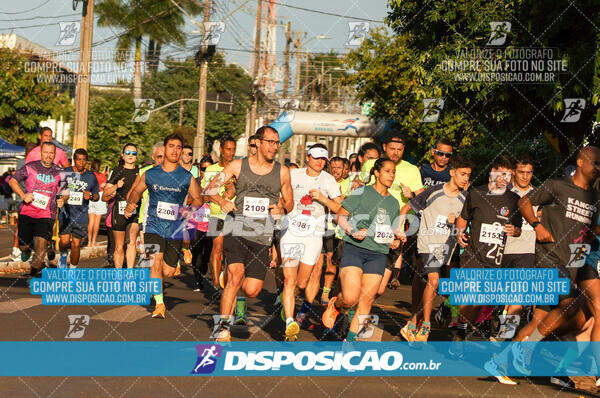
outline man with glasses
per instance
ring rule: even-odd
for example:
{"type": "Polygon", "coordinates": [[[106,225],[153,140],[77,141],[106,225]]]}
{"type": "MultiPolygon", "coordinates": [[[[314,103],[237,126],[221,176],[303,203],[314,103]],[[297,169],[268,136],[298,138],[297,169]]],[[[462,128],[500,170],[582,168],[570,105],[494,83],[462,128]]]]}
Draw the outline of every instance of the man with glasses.
{"type": "MultiPolygon", "coordinates": [[[[220,206],[215,202],[210,202],[209,235],[213,237],[213,244],[210,258],[210,262],[213,279],[213,286],[217,292],[217,295],[221,293],[219,278],[221,270],[223,255],[223,227],[227,212],[223,212],[220,206]]],[[[224,136],[220,142],[220,151],[221,157],[220,161],[207,167],[204,173],[204,178],[201,185],[204,189],[213,178],[221,173],[225,167],[233,161],[236,150],[236,141],[230,136],[224,136]]],[[[219,194],[223,194],[227,188],[225,183],[220,188],[219,194]]]]}
{"type": "Polygon", "coordinates": [[[180,166],[181,166],[192,174],[194,178],[197,178],[199,174],[198,166],[193,165],[193,149],[191,145],[184,145],[180,161],[180,166]]]}
{"type": "Polygon", "coordinates": [[[420,168],[422,182],[425,189],[432,186],[447,182],[451,179],[450,172],[450,168],[448,164],[453,152],[452,144],[445,138],[441,138],[436,141],[435,147],[430,150],[433,157],[433,162],[430,164],[423,164],[420,168]]]}
{"type": "Polygon", "coordinates": [[[216,202],[225,213],[234,212],[234,217],[227,223],[232,223],[231,234],[226,236],[224,247],[227,260],[226,285],[221,298],[219,318],[216,322],[215,338],[219,341],[230,341],[229,329],[232,321],[237,292],[241,289],[250,298],[257,296],[262,289],[270,259],[269,250],[272,243],[274,224],[273,218],[280,218],[285,209],[289,213],[294,205],[289,169],[274,160],[280,144],[278,132],[273,127],[263,126],[257,130],[258,143],[256,155],[231,161],[217,177],[212,179],[204,191],[211,201],[216,202]],[[220,195],[222,187],[233,177],[235,181],[236,200],[231,201],[220,195]]]}
{"type": "Polygon", "coordinates": [[[255,136],[257,135],[251,135],[248,141],[248,156],[252,156],[256,155],[257,151],[257,144],[258,138],[255,136]]]}

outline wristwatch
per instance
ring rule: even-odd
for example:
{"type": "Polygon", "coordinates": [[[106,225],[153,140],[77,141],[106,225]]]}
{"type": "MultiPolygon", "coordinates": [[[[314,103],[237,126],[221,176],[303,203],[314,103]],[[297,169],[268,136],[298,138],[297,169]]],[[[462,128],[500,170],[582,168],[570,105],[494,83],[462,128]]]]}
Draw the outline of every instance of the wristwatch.
{"type": "Polygon", "coordinates": [[[349,233],[350,236],[354,235],[357,231],[357,230],[356,228],[352,228],[350,232],[349,233]]]}
{"type": "Polygon", "coordinates": [[[536,221],[531,224],[531,225],[534,230],[536,226],[542,224],[538,221],[536,221]]]}

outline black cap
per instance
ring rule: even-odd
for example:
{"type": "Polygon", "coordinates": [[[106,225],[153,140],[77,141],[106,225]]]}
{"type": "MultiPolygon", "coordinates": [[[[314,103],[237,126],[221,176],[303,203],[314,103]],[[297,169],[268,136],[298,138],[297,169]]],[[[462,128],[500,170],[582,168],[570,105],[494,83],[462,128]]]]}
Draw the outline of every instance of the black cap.
{"type": "Polygon", "coordinates": [[[392,142],[398,142],[404,144],[405,144],[405,140],[403,135],[397,130],[393,130],[386,133],[385,137],[383,142],[386,144],[392,142]]]}

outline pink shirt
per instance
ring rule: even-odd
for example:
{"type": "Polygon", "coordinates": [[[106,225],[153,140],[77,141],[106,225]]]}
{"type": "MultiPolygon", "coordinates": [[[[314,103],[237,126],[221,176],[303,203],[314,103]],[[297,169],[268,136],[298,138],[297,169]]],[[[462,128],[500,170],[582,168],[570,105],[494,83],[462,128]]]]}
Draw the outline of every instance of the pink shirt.
{"type": "MultiPolygon", "coordinates": [[[[56,154],[55,158],[53,162],[54,164],[59,166],[68,167],[68,160],[63,150],[57,147],[56,148],[56,154]]],[[[35,161],[41,160],[41,147],[42,146],[38,145],[30,151],[26,157],[25,163],[29,163],[35,161]]]]}

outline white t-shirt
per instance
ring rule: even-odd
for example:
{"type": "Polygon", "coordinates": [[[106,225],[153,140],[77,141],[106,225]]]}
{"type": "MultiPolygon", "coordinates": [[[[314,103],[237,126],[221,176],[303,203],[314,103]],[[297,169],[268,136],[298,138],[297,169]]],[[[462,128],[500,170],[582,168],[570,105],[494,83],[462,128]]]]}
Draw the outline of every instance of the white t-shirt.
{"type": "Polygon", "coordinates": [[[294,169],[290,172],[294,203],[294,208],[288,218],[288,226],[294,234],[310,235],[316,232],[319,236],[323,235],[326,224],[326,206],[318,201],[313,201],[310,197],[309,192],[314,189],[318,190],[325,196],[332,199],[342,196],[339,187],[334,177],[323,170],[317,177],[311,177],[306,174],[307,168],[294,169]]]}

